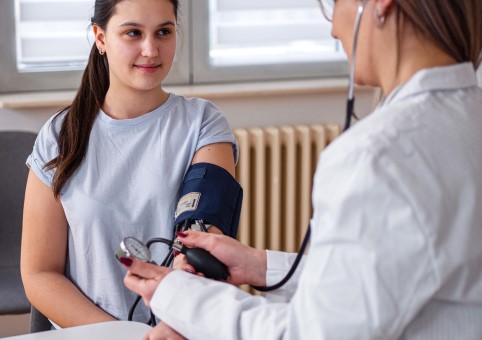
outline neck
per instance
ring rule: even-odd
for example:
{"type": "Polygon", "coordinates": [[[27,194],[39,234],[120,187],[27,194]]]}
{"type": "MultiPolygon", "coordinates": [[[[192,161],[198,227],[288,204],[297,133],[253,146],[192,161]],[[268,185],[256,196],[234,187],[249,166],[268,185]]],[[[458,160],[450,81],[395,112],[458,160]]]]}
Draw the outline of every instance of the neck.
{"type": "Polygon", "coordinates": [[[430,41],[419,38],[415,31],[408,34],[404,34],[399,47],[392,49],[393,53],[392,57],[393,63],[387,65],[382,71],[379,77],[380,85],[385,97],[393,90],[400,85],[406,82],[416,73],[424,69],[446,66],[456,64],[456,60],[430,41]],[[397,51],[399,51],[397,56],[397,51]]]}
{"type": "Polygon", "coordinates": [[[126,93],[126,91],[119,91],[112,87],[110,87],[106,95],[105,100],[102,106],[102,109],[106,114],[112,118],[120,120],[125,119],[131,119],[139,117],[157,108],[167,101],[169,94],[160,87],[150,91],[130,91],[126,93]]]}
{"type": "MultiPolygon", "coordinates": [[[[421,70],[430,68],[446,66],[455,64],[456,60],[449,56],[443,53],[430,53],[430,51],[426,51],[418,57],[412,57],[402,63],[400,63],[397,71],[394,77],[385,79],[382,83],[382,89],[385,96],[389,94],[393,90],[400,85],[408,81],[414,75],[421,70]]],[[[399,59],[403,59],[402,55],[399,59]]]]}

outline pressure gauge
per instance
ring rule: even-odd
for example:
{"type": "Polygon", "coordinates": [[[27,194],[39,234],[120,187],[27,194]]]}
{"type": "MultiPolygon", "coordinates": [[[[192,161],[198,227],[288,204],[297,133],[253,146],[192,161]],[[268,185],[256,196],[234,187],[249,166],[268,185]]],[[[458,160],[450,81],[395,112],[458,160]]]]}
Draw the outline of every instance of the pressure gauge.
{"type": "Polygon", "coordinates": [[[116,252],[116,256],[118,259],[122,257],[133,257],[143,262],[150,262],[151,258],[151,254],[150,251],[146,245],[137,239],[133,237],[124,238],[116,252]]]}

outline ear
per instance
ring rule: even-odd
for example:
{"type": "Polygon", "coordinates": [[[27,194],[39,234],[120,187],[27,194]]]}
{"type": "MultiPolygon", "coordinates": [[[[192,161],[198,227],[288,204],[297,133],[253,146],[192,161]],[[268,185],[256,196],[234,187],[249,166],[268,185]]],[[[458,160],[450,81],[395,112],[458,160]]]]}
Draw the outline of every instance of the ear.
{"type": "Polygon", "coordinates": [[[93,24],[92,28],[94,33],[95,41],[97,48],[100,51],[105,51],[105,34],[104,30],[97,25],[95,24],[93,24]]]}
{"type": "Polygon", "coordinates": [[[394,0],[375,0],[375,10],[377,11],[377,15],[380,16],[385,16],[390,10],[390,8],[394,6],[394,0]]]}
{"type": "Polygon", "coordinates": [[[387,16],[389,16],[390,12],[393,7],[395,7],[395,3],[394,0],[374,0],[373,7],[373,19],[376,27],[380,29],[380,28],[384,27],[385,21],[387,16]]]}

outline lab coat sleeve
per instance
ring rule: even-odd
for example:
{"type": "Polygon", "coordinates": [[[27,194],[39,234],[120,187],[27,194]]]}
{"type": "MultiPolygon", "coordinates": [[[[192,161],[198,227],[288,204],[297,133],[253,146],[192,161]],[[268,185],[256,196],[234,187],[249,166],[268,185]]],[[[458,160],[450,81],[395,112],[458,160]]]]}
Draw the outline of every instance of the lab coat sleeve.
{"type": "Polygon", "coordinates": [[[206,279],[181,271],[174,271],[166,276],[159,285],[151,301],[151,308],[157,317],[187,338],[192,340],[201,339],[254,339],[258,338],[273,339],[279,339],[282,335],[286,321],[287,303],[270,303],[264,298],[260,296],[253,296],[229,284],[206,279]]]}
{"type": "MultiPolygon", "coordinates": [[[[293,265],[295,261],[297,254],[292,254],[283,252],[267,250],[267,264],[266,285],[270,286],[274,285],[283,280],[293,265]]],[[[271,302],[288,302],[292,297],[298,284],[299,277],[303,267],[304,259],[302,259],[297,268],[288,282],[280,288],[272,291],[263,293],[267,300],[271,302]]]]}

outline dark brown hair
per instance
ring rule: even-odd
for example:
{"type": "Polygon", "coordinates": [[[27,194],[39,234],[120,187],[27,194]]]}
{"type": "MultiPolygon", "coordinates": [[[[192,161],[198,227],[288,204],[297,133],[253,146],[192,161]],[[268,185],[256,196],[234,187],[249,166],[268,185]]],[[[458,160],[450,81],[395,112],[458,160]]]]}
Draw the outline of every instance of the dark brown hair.
{"type": "Polygon", "coordinates": [[[481,62],[482,38],[482,0],[394,0],[400,11],[401,17],[411,23],[416,31],[432,41],[440,48],[452,57],[458,62],[472,62],[475,68],[478,68],[481,62]]]}
{"type": "MultiPolygon", "coordinates": [[[[396,7],[396,18],[399,29],[403,24],[403,19],[413,25],[417,33],[432,41],[440,48],[455,59],[458,62],[472,62],[475,68],[478,68],[482,60],[482,19],[482,0],[394,0],[396,7]]],[[[332,20],[331,16],[334,4],[334,0],[325,2],[318,0],[323,14],[328,21],[332,20]]],[[[400,43],[400,31],[397,31],[397,38],[400,43]]]]}
{"type": "MultiPolygon", "coordinates": [[[[105,99],[106,94],[109,88],[109,67],[106,55],[100,55],[94,42],[92,47],[86,68],[83,74],[80,86],[71,105],[64,108],[55,116],[54,120],[65,112],[65,117],[58,138],[58,156],[47,163],[44,168],[48,170],[55,169],[52,187],[56,199],[60,196],[61,189],[78,168],[85,156],[88,145],[91,130],[99,110],[105,99]]],[[[115,14],[116,5],[125,0],[95,0],[94,15],[91,19],[91,23],[96,25],[104,30],[111,17],[115,14]]],[[[178,17],[179,5],[179,0],[170,0],[173,5],[176,18],[178,17]]]]}

